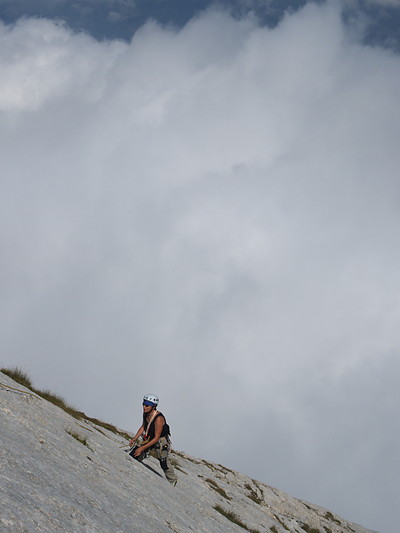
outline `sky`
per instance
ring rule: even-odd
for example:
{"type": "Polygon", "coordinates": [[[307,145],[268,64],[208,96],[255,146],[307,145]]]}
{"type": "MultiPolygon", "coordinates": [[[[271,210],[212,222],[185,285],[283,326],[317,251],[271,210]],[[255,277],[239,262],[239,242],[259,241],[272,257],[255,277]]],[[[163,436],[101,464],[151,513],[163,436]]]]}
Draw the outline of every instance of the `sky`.
{"type": "MultiPolygon", "coordinates": [[[[12,23],[22,17],[39,17],[65,21],[71,29],[88,33],[99,40],[110,39],[120,39],[130,42],[133,34],[150,19],[177,29],[180,28],[205,9],[218,5],[238,20],[250,14],[257,17],[258,24],[272,28],[276,26],[287,13],[293,13],[308,3],[321,4],[325,0],[73,0],[0,0],[0,18],[6,23],[12,23]]],[[[400,52],[400,0],[335,0],[341,5],[343,19],[364,27],[363,42],[394,49],[400,52]]]]}
{"type": "MultiPolygon", "coordinates": [[[[0,158],[1,162],[0,229],[1,251],[0,364],[24,368],[38,388],[49,388],[86,413],[135,432],[140,424],[142,395],[155,392],[172,430],[174,448],[222,464],[383,533],[398,533],[399,426],[400,212],[399,154],[400,120],[400,61],[393,34],[373,43],[365,11],[348,18],[348,7],[335,2],[309,3],[288,10],[271,26],[254,10],[230,10],[223,4],[197,7],[174,24],[153,18],[133,29],[131,38],[100,38],[88,28],[80,28],[42,12],[9,15],[10,2],[0,2],[0,158]]],[[[398,10],[399,2],[372,2],[376,9],[398,10]]],[[[123,11],[131,1],[103,2],[123,11]]],[[[174,14],[179,2],[163,3],[174,14]]],[[[90,10],[92,1],[76,3],[90,10]]]]}

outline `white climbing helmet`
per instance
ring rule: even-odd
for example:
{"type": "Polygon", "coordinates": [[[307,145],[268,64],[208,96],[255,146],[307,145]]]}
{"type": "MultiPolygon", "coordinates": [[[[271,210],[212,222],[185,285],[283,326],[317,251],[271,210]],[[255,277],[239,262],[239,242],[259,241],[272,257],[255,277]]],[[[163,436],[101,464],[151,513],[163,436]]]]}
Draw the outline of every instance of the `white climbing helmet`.
{"type": "Polygon", "coordinates": [[[157,406],[159,402],[159,399],[157,395],[153,394],[148,394],[143,397],[143,402],[149,402],[154,405],[157,406]]]}

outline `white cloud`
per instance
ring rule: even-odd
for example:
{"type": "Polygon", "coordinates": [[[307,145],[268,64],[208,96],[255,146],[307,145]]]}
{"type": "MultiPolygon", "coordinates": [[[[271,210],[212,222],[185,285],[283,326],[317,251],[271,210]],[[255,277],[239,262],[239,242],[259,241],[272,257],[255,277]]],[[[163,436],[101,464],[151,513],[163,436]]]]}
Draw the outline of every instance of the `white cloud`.
{"type": "Polygon", "coordinates": [[[394,460],[384,452],[399,433],[382,433],[382,413],[393,414],[398,398],[390,380],[398,365],[394,355],[399,344],[399,233],[398,186],[400,116],[398,101],[400,81],[399,56],[357,44],[348,37],[335,7],[309,5],[272,30],[257,27],[253,20],[235,21],[225,14],[209,11],[176,32],[150,23],[136,33],[132,43],[101,43],[44,20],[26,20],[0,30],[2,196],[0,200],[0,234],[5,260],[2,265],[1,335],[4,364],[25,364],[39,386],[52,386],[89,413],[132,428],[139,421],[141,395],[148,390],[158,392],[174,431],[175,446],[249,472],[253,454],[265,453],[265,470],[252,475],[327,506],[384,533],[376,502],[390,515],[382,485],[391,489],[396,468],[377,484],[369,473],[378,471],[378,457],[394,460]],[[371,426],[365,461],[357,460],[371,426]],[[366,486],[363,500],[353,483],[366,486]],[[347,491],[338,490],[337,475],[347,491]]]}
{"type": "Polygon", "coordinates": [[[53,100],[71,99],[78,91],[80,99],[90,102],[96,98],[104,83],[104,77],[124,47],[121,43],[117,42],[105,44],[101,47],[95,44],[92,38],[83,34],[73,34],[62,25],[45,20],[28,19],[20,21],[10,28],[1,23],[0,30],[2,44],[0,73],[2,81],[0,89],[0,111],[20,111],[37,110],[43,106],[49,106],[53,100]]]}

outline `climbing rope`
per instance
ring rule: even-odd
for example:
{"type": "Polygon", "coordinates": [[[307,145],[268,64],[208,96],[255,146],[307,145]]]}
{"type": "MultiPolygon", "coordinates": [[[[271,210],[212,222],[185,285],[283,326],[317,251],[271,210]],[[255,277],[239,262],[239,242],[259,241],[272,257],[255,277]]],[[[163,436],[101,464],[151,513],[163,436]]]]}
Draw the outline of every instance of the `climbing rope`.
{"type": "Polygon", "coordinates": [[[0,386],[4,388],[4,389],[8,389],[9,391],[16,392],[21,394],[25,394],[30,395],[36,398],[41,399],[43,399],[38,396],[35,394],[31,392],[24,391],[10,386],[2,383],[0,381],[0,386]]]}

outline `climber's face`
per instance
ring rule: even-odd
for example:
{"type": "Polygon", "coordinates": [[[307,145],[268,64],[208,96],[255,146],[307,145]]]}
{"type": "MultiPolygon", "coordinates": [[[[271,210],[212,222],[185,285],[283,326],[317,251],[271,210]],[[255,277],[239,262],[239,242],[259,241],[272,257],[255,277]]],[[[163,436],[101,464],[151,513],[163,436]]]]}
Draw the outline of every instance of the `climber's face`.
{"type": "Polygon", "coordinates": [[[142,405],[143,405],[143,411],[146,413],[148,413],[152,411],[156,406],[154,403],[148,401],[144,401],[142,405]]]}

